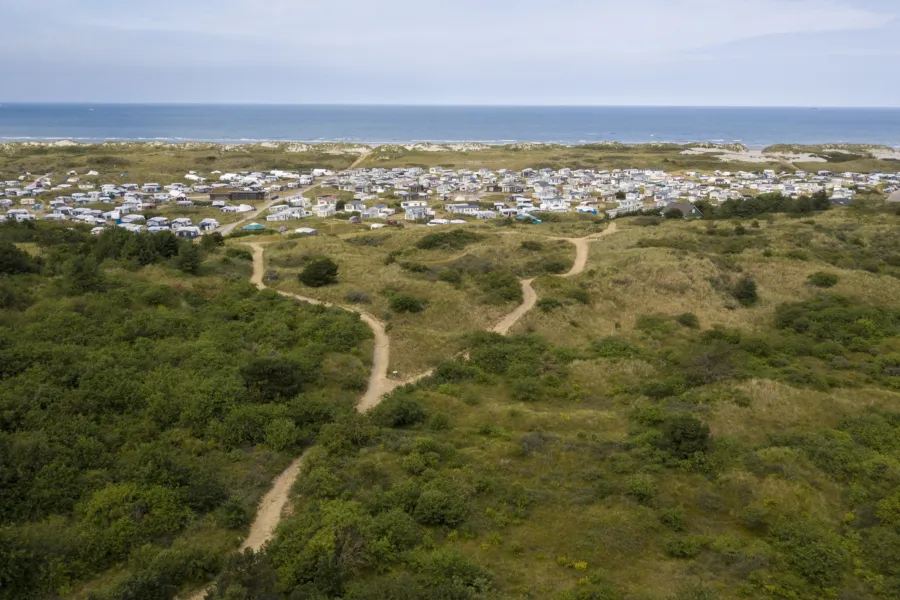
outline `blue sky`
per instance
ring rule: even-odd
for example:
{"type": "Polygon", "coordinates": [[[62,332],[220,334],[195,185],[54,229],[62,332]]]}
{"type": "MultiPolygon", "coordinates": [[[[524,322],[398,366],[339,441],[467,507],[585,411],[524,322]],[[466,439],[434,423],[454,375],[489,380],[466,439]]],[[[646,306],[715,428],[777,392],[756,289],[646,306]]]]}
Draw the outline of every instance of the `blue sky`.
{"type": "Polygon", "coordinates": [[[895,0],[491,0],[153,0],[0,0],[4,32],[0,39],[0,102],[30,101],[145,102],[656,105],[900,106],[900,3],[895,0]]]}

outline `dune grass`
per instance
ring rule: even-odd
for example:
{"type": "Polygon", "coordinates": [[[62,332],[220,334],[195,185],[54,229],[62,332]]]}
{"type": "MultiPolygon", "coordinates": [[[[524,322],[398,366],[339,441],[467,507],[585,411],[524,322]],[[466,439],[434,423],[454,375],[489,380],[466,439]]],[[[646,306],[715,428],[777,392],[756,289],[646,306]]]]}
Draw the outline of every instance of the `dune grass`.
{"type": "MultiPolygon", "coordinates": [[[[413,388],[400,391],[386,403],[413,402],[422,412],[419,420],[373,434],[373,441],[338,450],[341,436],[328,437],[311,467],[343,471],[331,492],[299,484],[295,509],[300,515],[332,497],[353,498],[376,515],[392,492],[451,480],[465,499],[465,518],[457,524],[425,527],[424,548],[454,549],[491,572],[491,598],[639,598],[645,600],[854,597],[864,599],[887,598],[865,573],[883,573],[871,557],[892,550],[869,543],[874,521],[864,512],[890,490],[859,475],[841,475],[843,460],[861,460],[868,436],[884,435],[864,424],[882,418],[895,423],[900,401],[891,379],[860,365],[897,348],[897,339],[872,337],[873,350],[841,349],[850,359],[845,366],[793,351],[804,334],[777,329],[774,320],[780,306],[817,298],[823,291],[807,281],[818,270],[836,274],[838,282],[826,292],[845,296],[853,306],[881,306],[896,311],[900,279],[892,274],[892,216],[841,209],[803,219],[778,216],[738,234],[734,222],[699,222],[667,221],[653,228],[622,219],[617,234],[593,242],[587,271],[569,280],[543,274],[533,283],[540,297],[559,300],[527,315],[510,338],[468,338],[470,372],[447,366],[413,388]],[[665,448],[666,423],[685,415],[708,424],[712,442],[702,454],[675,461],[665,448]],[[745,350],[723,377],[707,370],[708,357],[728,335],[742,337],[745,350]],[[728,290],[737,277],[751,277],[758,283],[759,301],[751,307],[740,305],[728,290]],[[832,555],[832,570],[819,574],[805,568],[802,555],[807,544],[832,555]],[[846,243],[858,249],[854,264],[836,265],[831,249],[846,243]],[[842,454],[827,459],[829,439],[843,439],[842,454]],[[714,377],[701,382],[691,379],[699,370],[714,377]],[[840,369],[862,370],[839,380],[840,369]],[[753,345],[765,342],[778,358],[753,345]]],[[[499,233],[460,250],[431,252],[435,264],[484,255],[517,268],[521,236],[499,233]]],[[[364,258],[344,240],[330,240],[327,250],[348,261],[347,275],[378,268],[379,256],[415,244],[421,232],[396,232],[364,258]]],[[[414,285],[414,277],[394,264],[380,267],[380,284],[414,285]]],[[[387,585],[383,574],[367,570],[355,576],[362,585],[387,585]]],[[[394,409],[381,406],[368,424],[379,423],[394,409]]],[[[400,557],[390,569],[406,573],[411,563],[400,557]]],[[[422,250],[410,250],[407,258],[425,261],[422,250]]]]}

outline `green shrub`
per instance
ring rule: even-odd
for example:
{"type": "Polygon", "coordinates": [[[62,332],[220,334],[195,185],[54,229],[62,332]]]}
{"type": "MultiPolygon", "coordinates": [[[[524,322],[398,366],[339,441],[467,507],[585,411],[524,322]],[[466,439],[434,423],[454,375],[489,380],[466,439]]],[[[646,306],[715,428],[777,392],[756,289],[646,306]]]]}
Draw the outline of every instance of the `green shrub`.
{"type": "Polygon", "coordinates": [[[652,476],[645,474],[636,474],[627,478],[625,488],[625,494],[641,504],[649,504],[655,499],[657,492],[657,485],[655,480],[652,476]]]}
{"type": "Polygon", "coordinates": [[[461,284],[463,279],[463,276],[461,271],[457,269],[443,269],[438,272],[438,280],[457,286],[461,284]]]}
{"type": "Polygon", "coordinates": [[[374,423],[384,427],[410,427],[424,422],[428,415],[422,404],[408,394],[401,391],[396,391],[388,395],[375,409],[369,413],[374,423]]]}
{"type": "Polygon", "coordinates": [[[32,272],[36,270],[34,263],[30,255],[13,244],[9,242],[0,242],[0,274],[9,275],[13,275],[32,272]]]}
{"type": "Polygon", "coordinates": [[[755,305],[759,300],[757,285],[754,279],[748,277],[744,277],[738,281],[736,285],[732,288],[731,295],[743,306],[747,307],[755,305]]]}
{"type": "Polygon", "coordinates": [[[337,263],[326,257],[314,259],[307,264],[298,276],[300,282],[309,287],[321,287],[336,283],[339,269],[337,263]]]}
{"type": "Polygon", "coordinates": [[[203,235],[200,240],[200,246],[206,251],[212,251],[225,245],[225,239],[220,232],[212,232],[203,235]]]}
{"type": "Polygon", "coordinates": [[[663,435],[661,443],[663,448],[678,458],[686,459],[697,453],[707,452],[709,448],[710,436],[710,427],[692,415],[682,414],[670,418],[664,423],[662,431],[663,435]]]}
{"type": "Polygon", "coordinates": [[[590,293],[586,290],[581,288],[574,288],[567,291],[566,294],[567,297],[574,301],[584,305],[591,305],[591,297],[590,293]]]}
{"type": "Polygon", "coordinates": [[[563,306],[562,302],[557,299],[553,298],[542,298],[537,301],[536,306],[539,309],[544,312],[550,312],[559,308],[563,306]]]}
{"type": "Polygon", "coordinates": [[[836,586],[844,579],[851,561],[844,540],[838,535],[821,524],[808,519],[793,517],[781,517],[772,528],[771,536],[776,547],[780,550],[791,569],[813,585],[823,588],[836,586]]]}
{"type": "Polygon", "coordinates": [[[246,248],[228,247],[225,251],[225,256],[236,259],[243,260],[252,261],[253,257],[252,253],[246,248]]]}
{"type": "Polygon", "coordinates": [[[415,519],[423,525],[440,526],[458,526],[465,518],[468,512],[466,500],[464,496],[457,486],[449,482],[441,480],[435,480],[426,485],[418,499],[414,512],[415,519]]]}
{"type": "Polygon", "coordinates": [[[691,328],[695,329],[700,327],[699,319],[695,314],[691,313],[682,313],[675,318],[676,322],[685,327],[691,328]]]}
{"type": "Polygon", "coordinates": [[[436,249],[453,250],[458,250],[463,248],[468,245],[480,240],[482,236],[470,231],[463,229],[457,229],[452,231],[431,233],[425,236],[416,243],[416,247],[423,250],[432,250],[436,249]]]}
{"type": "Polygon", "coordinates": [[[392,236],[388,235],[364,234],[347,238],[347,242],[355,245],[367,247],[380,247],[392,236]]]}
{"type": "Polygon", "coordinates": [[[683,559],[690,559],[696,557],[707,542],[705,536],[693,535],[682,535],[678,536],[670,536],[666,539],[665,546],[666,553],[671,557],[683,559]]]}
{"type": "Polygon", "coordinates": [[[528,240],[521,242],[520,247],[525,250],[534,251],[538,251],[542,250],[544,246],[541,242],[533,240],[528,240]]]}
{"type": "Polygon", "coordinates": [[[820,271],[812,274],[808,277],[807,282],[810,285],[821,288],[829,288],[834,286],[839,282],[839,277],[835,274],[820,271]]]}
{"type": "Polygon", "coordinates": [[[673,327],[667,318],[656,315],[639,315],[636,320],[635,329],[651,335],[656,334],[664,334],[672,331],[673,327]]]}
{"type": "Polygon", "coordinates": [[[388,299],[390,308],[395,312],[400,313],[419,313],[425,310],[428,301],[407,293],[392,293],[388,299]]]}
{"type": "Polygon", "coordinates": [[[498,269],[485,273],[476,276],[476,282],[481,290],[485,294],[483,302],[493,305],[499,305],[511,302],[521,303],[523,299],[523,294],[521,284],[514,274],[507,271],[498,269]]]}
{"type": "Polygon", "coordinates": [[[600,358],[632,358],[640,355],[642,350],[623,339],[615,336],[611,336],[597,340],[593,340],[590,345],[592,351],[600,358]]]}
{"type": "Polygon", "coordinates": [[[659,519],[662,524],[677,532],[684,531],[686,527],[684,511],[680,507],[676,508],[665,509],[659,512],[659,519]]]}
{"type": "Polygon", "coordinates": [[[445,547],[432,551],[416,550],[411,557],[412,567],[421,577],[425,585],[433,590],[433,594],[425,597],[429,600],[461,600],[486,598],[492,587],[493,575],[489,571],[472,560],[459,549],[445,547]]]}

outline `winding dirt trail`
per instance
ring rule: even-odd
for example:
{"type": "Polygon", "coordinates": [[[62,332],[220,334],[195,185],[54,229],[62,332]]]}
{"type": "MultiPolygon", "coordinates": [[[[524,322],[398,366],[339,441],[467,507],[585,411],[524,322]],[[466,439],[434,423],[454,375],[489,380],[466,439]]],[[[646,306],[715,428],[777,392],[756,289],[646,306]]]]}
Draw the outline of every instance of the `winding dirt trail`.
{"type": "MultiPolygon", "coordinates": [[[[580,238],[550,237],[545,239],[564,241],[574,244],[576,251],[576,257],[570,270],[566,273],[558,276],[564,278],[569,278],[580,274],[585,270],[589,256],[590,248],[590,243],[617,232],[617,224],[613,220],[602,233],[580,238]]],[[[534,308],[538,300],[537,294],[532,285],[534,279],[522,279],[521,282],[523,294],[523,302],[511,313],[505,317],[489,331],[503,335],[508,335],[511,329],[529,312],[534,308]]]]}
{"type": "Polygon", "coordinates": [[[506,336],[510,330],[522,317],[533,309],[537,301],[537,295],[532,286],[533,279],[520,280],[523,294],[523,302],[512,312],[506,316],[489,331],[506,336]]]}
{"type": "MultiPolygon", "coordinates": [[[[337,305],[300,295],[282,291],[277,291],[280,295],[296,299],[311,304],[339,308],[346,311],[359,314],[362,320],[372,329],[375,339],[372,367],[366,392],[357,404],[357,410],[362,413],[376,406],[382,397],[396,387],[395,383],[388,379],[388,371],[390,355],[390,342],[383,322],[366,312],[345,306],[337,305]]],[[[253,251],[253,274],[250,281],[260,289],[267,289],[263,279],[265,269],[264,256],[264,244],[258,243],[247,243],[253,251]]]]}
{"type": "MultiPolygon", "coordinates": [[[[433,374],[434,368],[403,381],[395,381],[388,378],[390,354],[390,342],[383,323],[368,313],[349,307],[337,305],[300,295],[279,291],[281,295],[312,304],[338,308],[359,314],[361,318],[372,330],[375,336],[372,368],[366,392],[357,404],[357,412],[364,413],[378,405],[383,397],[398,387],[413,384],[433,374]]],[[[261,501],[247,537],[241,546],[241,551],[248,548],[258,551],[274,537],[275,530],[281,519],[292,488],[311,449],[309,448],[288,466],[275,480],[261,501]]],[[[615,233],[617,229],[614,220],[604,232],[583,238],[548,237],[547,239],[562,240],[572,243],[576,249],[576,256],[572,268],[560,277],[566,278],[575,276],[583,272],[586,267],[592,242],[615,233]]],[[[522,279],[521,283],[523,294],[523,303],[489,330],[504,336],[537,304],[537,294],[532,285],[533,279],[522,279]]],[[[263,280],[265,270],[264,251],[265,245],[261,243],[247,243],[253,252],[253,271],[250,282],[260,289],[268,289],[263,280]]],[[[188,599],[202,600],[207,592],[205,588],[188,599]]]]}

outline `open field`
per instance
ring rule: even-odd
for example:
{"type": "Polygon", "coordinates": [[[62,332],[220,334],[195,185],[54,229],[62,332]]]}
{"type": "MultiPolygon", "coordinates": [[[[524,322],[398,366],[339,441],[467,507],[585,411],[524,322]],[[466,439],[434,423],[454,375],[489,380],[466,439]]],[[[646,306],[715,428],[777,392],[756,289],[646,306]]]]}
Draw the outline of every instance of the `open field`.
{"type": "Polygon", "coordinates": [[[7,144],[0,148],[0,178],[16,177],[27,172],[35,175],[54,174],[51,179],[58,184],[70,170],[82,175],[93,169],[100,175],[84,179],[104,183],[135,182],[158,182],[164,185],[174,182],[188,183],[183,176],[190,171],[197,171],[199,175],[210,177],[211,171],[250,171],[276,169],[291,170],[309,170],[314,168],[345,169],[357,159],[355,154],[342,152],[336,153],[329,147],[301,147],[304,151],[291,151],[290,145],[254,146],[230,146],[214,144],[197,144],[108,143],[63,146],[45,145],[7,144]]]}

